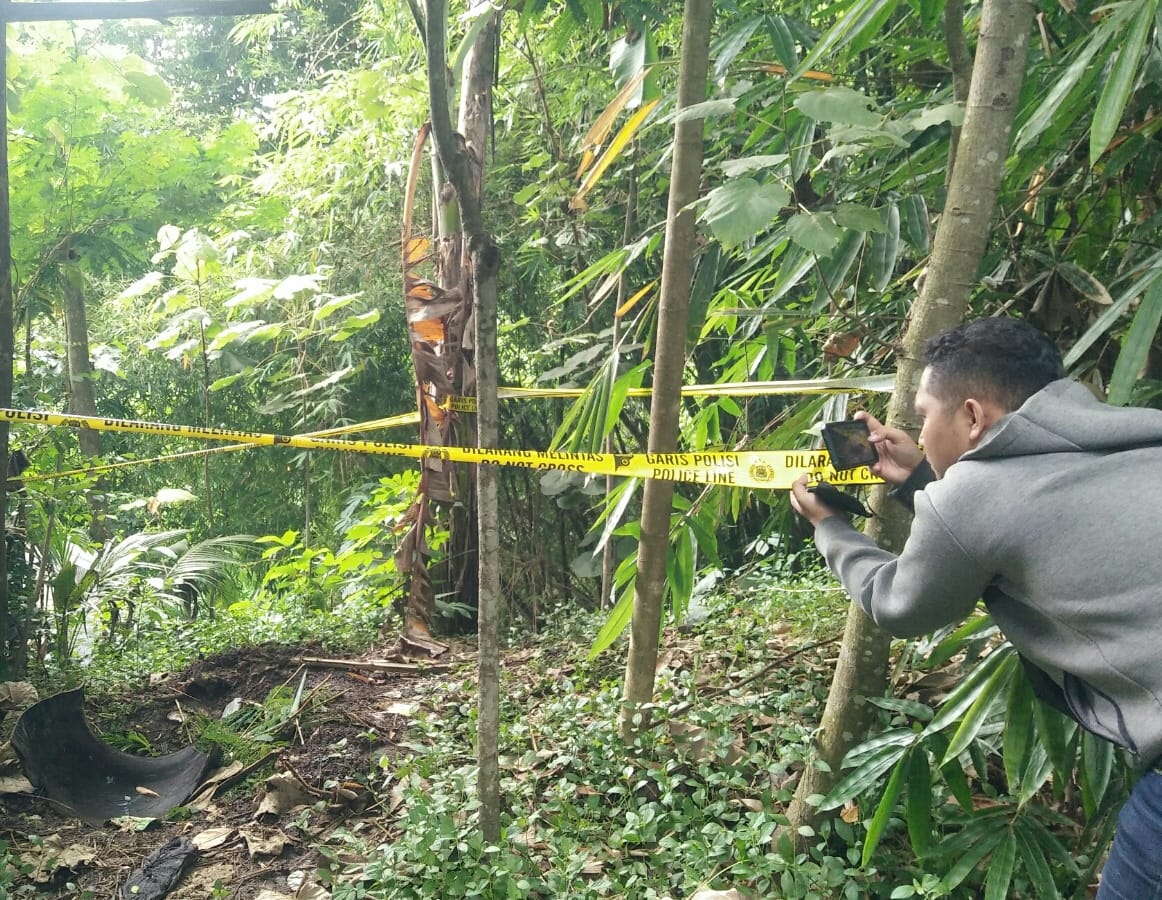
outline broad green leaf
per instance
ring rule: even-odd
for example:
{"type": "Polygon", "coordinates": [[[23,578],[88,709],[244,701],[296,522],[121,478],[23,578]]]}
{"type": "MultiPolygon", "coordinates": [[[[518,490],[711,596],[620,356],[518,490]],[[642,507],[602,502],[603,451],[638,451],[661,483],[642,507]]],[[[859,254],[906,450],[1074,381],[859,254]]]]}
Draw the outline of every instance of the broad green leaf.
{"type": "Polygon", "coordinates": [[[826,796],[819,807],[821,811],[837,808],[847,801],[871,789],[879,780],[882,775],[898,763],[909,750],[910,746],[900,746],[888,745],[880,748],[877,752],[872,754],[859,766],[839,781],[826,796]]]}
{"type": "Polygon", "coordinates": [[[1131,24],[1123,30],[1121,46],[1114,51],[1115,60],[1098,102],[1091,128],[1089,153],[1091,166],[1096,164],[1109,145],[1120,123],[1133,87],[1158,7],[1158,0],[1136,0],[1138,9],[1131,24]]]}
{"type": "Polygon", "coordinates": [[[1091,65],[1096,54],[1102,49],[1114,31],[1108,17],[1090,36],[1084,49],[1062,75],[1035,109],[1034,113],[1018,130],[1013,142],[1013,152],[1020,152],[1043,133],[1056,116],[1063,114],[1066,109],[1080,113],[1075,103],[1065,104],[1066,98],[1075,99],[1073,91],[1084,83],[1092,81],[1096,74],[1091,65]]]}
{"type": "Polygon", "coordinates": [[[1079,338],[1065,355],[1064,363],[1067,368],[1079,361],[1087,350],[1119,321],[1126,308],[1146,292],[1162,278],[1162,252],[1144,262],[1133,274],[1139,277],[1107,307],[1090,328],[1079,338]]]}
{"type": "Polygon", "coordinates": [[[710,52],[713,63],[711,77],[713,81],[718,82],[726,75],[730,66],[747,44],[753,34],[763,23],[763,18],[759,16],[754,16],[743,21],[736,27],[722,38],[713,43],[710,52]]]}
{"type": "Polygon", "coordinates": [[[1001,840],[994,854],[986,880],[984,900],[1006,900],[1012,877],[1016,853],[1016,839],[1012,829],[1008,827],[1004,832],[1001,840]]]}
{"type": "Polygon", "coordinates": [[[1055,769],[1061,776],[1073,770],[1073,761],[1069,755],[1069,745],[1076,726],[1072,720],[1043,702],[1034,703],[1033,712],[1040,743],[1044,746],[1055,769]]]}
{"type": "Polygon", "coordinates": [[[760,183],[750,178],[733,179],[707,194],[707,205],[701,217],[709,226],[713,234],[725,247],[730,248],[738,245],[767,229],[790,199],[790,192],[779,183],[760,183]]]}
{"type": "Polygon", "coordinates": [[[883,292],[892,279],[899,253],[900,217],[896,203],[890,203],[882,209],[883,230],[872,234],[867,244],[868,250],[866,260],[869,282],[874,291],[883,292]]]}
{"type": "MultiPolygon", "coordinates": [[[[1016,653],[1008,643],[997,648],[971,671],[968,675],[945,700],[934,718],[924,729],[924,736],[943,730],[961,718],[980,696],[984,687],[998,668],[1002,667],[1016,653]]],[[[944,759],[956,754],[946,753],[944,759]]]]}
{"type": "Polygon", "coordinates": [[[1129,402],[1134,386],[1137,382],[1150,353],[1162,319],[1162,278],[1155,280],[1145,295],[1135,315],[1118,356],[1110,381],[1108,400],[1111,404],[1121,406],[1129,402]]]}
{"type": "MultiPolygon", "coordinates": [[[[895,767],[868,827],[861,858],[861,866],[867,867],[888,823],[903,785],[913,751],[908,751],[895,767]]],[[[916,752],[923,756],[922,750],[916,752]]]]}
{"type": "Polygon", "coordinates": [[[1087,299],[1101,306],[1108,306],[1112,304],[1113,300],[1108,290],[1103,283],[1092,274],[1074,263],[1067,261],[1062,261],[1056,267],[1056,272],[1062,276],[1071,286],[1087,299]]]}
{"type": "Polygon", "coordinates": [[[885,223],[883,213],[879,210],[852,203],[839,203],[835,210],[835,220],[838,225],[864,232],[882,232],[887,231],[888,227],[885,223]]]}
{"type": "Polygon", "coordinates": [[[165,276],[162,272],[153,271],[140,278],[124,289],[117,295],[119,299],[129,299],[149,293],[156,287],[164,281],[165,276]]]}
{"type": "Polygon", "coordinates": [[[708,119],[733,114],[737,103],[737,98],[718,98],[695,104],[678,110],[665,119],[676,124],[681,122],[708,119]]]}
{"type": "Polygon", "coordinates": [[[819,257],[828,257],[843,237],[843,231],[836,223],[830,213],[798,213],[790,218],[786,225],[788,236],[798,245],[819,257]]]}
{"type": "Polygon", "coordinates": [[[899,205],[901,233],[906,242],[921,256],[925,256],[931,251],[931,231],[930,220],[927,207],[923,196],[919,194],[912,194],[904,197],[899,205]]]}
{"type": "Polygon", "coordinates": [[[670,600],[670,611],[674,621],[682,621],[689,606],[695,578],[694,535],[688,530],[682,527],[671,543],[666,562],[667,578],[667,590],[670,600]]]}
{"type": "Polygon", "coordinates": [[[883,731],[864,741],[851,749],[845,756],[843,762],[843,768],[849,768],[860,766],[884,747],[906,747],[916,743],[916,734],[911,728],[901,727],[883,731]]]}
{"type": "Polygon", "coordinates": [[[807,71],[818,66],[822,60],[834,51],[850,45],[858,50],[877,33],[895,9],[899,0],[857,0],[844,16],[822,35],[796,69],[795,77],[801,77],[807,71]]]}
{"type": "Polygon", "coordinates": [[[905,123],[912,129],[916,131],[923,131],[935,125],[947,122],[954,126],[959,126],[963,124],[964,116],[964,107],[958,103],[953,102],[923,109],[914,115],[906,118],[905,123]]]}
{"type": "Polygon", "coordinates": [[[1018,657],[1011,653],[996,669],[987,681],[983,683],[979,694],[967,711],[963,720],[951,740],[942,764],[957,756],[968,748],[984,725],[1003,701],[1006,696],[1010,681],[1016,671],[1019,664],[1018,657]]]}
{"type": "Polygon", "coordinates": [[[1006,725],[1003,737],[1003,761],[1009,792],[1014,795],[1021,791],[1021,777],[1026,768],[1030,751],[1034,724],[1033,706],[1036,701],[1029,680],[1022,672],[1018,672],[1012,680],[1006,715],[1006,725]]]}
{"type": "Polygon", "coordinates": [[[881,123],[882,115],[869,109],[875,102],[864,94],[844,86],[835,86],[802,94],[794,101],[794,106],[813,120],[875,128],[881,123]]]}
{"type": "Polygon", "coordinates": [[[784,153],[779,154],[754,156],[724,161],[722,167],[724,174],[729,178],[736,178],[747,175],[755,171],[760,171],[784,166],[789,160],[789,155],[784,153]]]}
{"type": "Polygon", "coordinates": [[[793,71],[798,64],[798,54],[794,37],[784,18],[775,14],[766,15],[767,31],[777,60],[789,70],[793,71]]]}
{"type": "Polygon", "coordinates": [[[1081,756],[1080,781],[1083,803],[1087,818],[1092,818],[1103,801],[1112,771],[1114,750],[1112,743],[1083,730],[1081,742],[1081,756]]]}
{"type": "Polygon", "coordinates": [[[912,752],[909,764],[906,811],[906,822],[910,841],[914,851],[918,856],[927,853],[932,844],[932,803],[931,772],[928,755],[921,746],[912,752]]]}
{"type": "Polygon", "coordinates": [[[1054,878],[1045,854],[1025,826],[1023,819],[1017,819],[1014,826],[1018,854],[1027,875],[1032,883],[1033,895],[1041,900],[1058,900],[1059,895],[1054,878]]]}
{"type": "MultiPolygon", "coordinates": [[[[316,322],[321,321],[327,318],[335,312],[346,307],[360,297],[362,293],[355,293],[341,296],[331,296],[326,298],[316,309],[312,316],[312,320],[316,322]]],[[[322,300],[325,298],[321,297],[318,299],[322,300]]]]}
{"type": "Polygon", "coordinates": [[[930,721],[934,714],[932,708],[922,702],[896,697],[868,697],[867,701],[877,707],[891,711],[898,712],[921,721],[930,721]]]}
{"type": "Polygon", "coordinates": [[[592,660],[611,645],[624,631],[630,620],[633,608],[634,591],[632,581],[623,591],[622,595],[599,631],[589,652],[588,658],[592,660]]]}
{"type": "Polygon", "coordinates": [[[272,293],[275,299],[291,299],[300,293],[307,292],[318,292],[326,276],[315,273],[313,274],[297,274],[285,277],[275,285],[272,293]]]}
{"type": "Polygon", "coordinates": [[[1019,777],[1021,787],[1020,792],[1016,795],[1018,803],[1025,804],[1043,787],[1053,774],[1054,769],[1048,753],[1043,743],[1034,741],[1031,746],[1025,768],[1019,777]]]}
{"type": "Polygon", "coordinates": [[[978,820],[965,827],[964,832],[970,832],[976,839],[971,844],[966,852],[959,856],[941,880],[943,887],[950,893],[964,881],[985,856],[993,852],[1004,836],[1005,832],[996,829],[992,823],[982,820],[978,820]]]}
{"type": "Polygon", "coordinates": [[[127,71],[123,73],[126,82],[125,93],[145,105],[159,108],[167,106],[172,101],[172,94],[166,82],[159,75],[138,71],[127,71]]]}

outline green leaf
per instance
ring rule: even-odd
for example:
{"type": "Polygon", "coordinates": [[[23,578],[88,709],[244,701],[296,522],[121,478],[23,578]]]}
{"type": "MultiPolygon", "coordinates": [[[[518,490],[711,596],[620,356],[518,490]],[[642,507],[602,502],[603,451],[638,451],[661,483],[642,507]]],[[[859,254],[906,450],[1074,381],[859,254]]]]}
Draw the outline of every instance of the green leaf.
{"type": "Polygon", "coordinates": [[[1118,356],[1110,381],[1108,401],[1113,405],[1121,406],[1129,402],[1134,386],[1137,382],[1150,353],[1162,319],[1162,278],[1155,280],[1146,293],[1135,315],[1118,356]]]}
{"type": "Polygon", "coordinates": [[[843,237],[843,231],[836,223],[830,213],[798,213],[789,219],[786,225],[788,236],[798,245],[819,257],[828,257],[843,237]]]}
{"type": "Polygon", "coordinates": [[[1112,770],[1114,751],[1111,742],[1083,730],[1081,744],[1081,760],[1080,781],[1083,803],[1087,818],[1091,818],[1103,801],[1109,782],[1112,770]]]}
{"type": "Polygon", "coordinates": [[[946,122],[956,126],[962,125],[964,118],[964,107],[960,104],[954,102],[924,109],[904,120],[907,126],[918,132],[923,131],[933,126],[946,122]]]}
{"type": "Polygon", "coordinates": [[[1064,364],[1068,368],[1077,363],[1088,349],[1117,323],[1128,306],[1162,278],[1162,254],[1156,254],[1138,268],[1134,274],[1140,275],[1111,305],[1107,307],[1090,328],[1079,338],[1065,355],[1064,364]]]}
{"type": "Polygon", "coordinates": [[[923,196],[919,194],[911,194],[902,199],[899,206],[900,213],[901,233],[909,245],[921,256],[926,256],[931,250],[931,231],[930,220],[927,207],[923,196]]]}
{"type": "Polygon", "coordinates": [[[1035,108],[1033,115],[1019,128],[1013,142],[1013,152],[1018,153],[1039,137],[1057,116],[1065,114],[1073,116],[1080,114],[1077,94],[1082,94],[1087,104],[1092,100],[1084,94],[1084,87],[1096,77],[1095,67],[1090,67],[1095,55],[1102,49],[1113,33],[1111,19],[1107,18],[1090,36],[1084,49],[1058,80],[1035,108]]]}
{"type": "Polygon", "coordinates": [[[898,0],[857,0],[846,14],[821,36],[796,70],[796,76],[800,76],[807,71],[818,67],[821,60],[829,54],[850,44],[858,50],[874,37],[896,8],[898,0]]]}
{"type": "Polygon", "coordinates": [[[839,203],[835,210],[835,220],[838,225],[864,232],[871,232],[878,233],[887,231],[888,227],[885,223],[883,211],[852,203],[839,203]]]}
{"type": "Polygon", "coordinates": [[[671,603],[671,611],[674,621],[682,621],[689,603],[693,588],[695,571],[694,546],[693,534],[683,527],[674,538],[666,559],[667,590],[671,603]]]}
{"type": "Polygon", "coordinates": [[[1012,877],[1016,853],[1016,841],[1013,829],[1006,829],[993,857],[986,880],[984,900],[1006,900],[1012,877]]]}
{"type": "Polygon", "coordinates": [[[732,114],[737,104],[737,98],[719,98],[701,102],[678,110],[665,120],[676,123],[714,118],[732,114]]]}
{"type": "Polygon", "coordinates": [[[747,175],[755,171],[760,171],[783,166],[789,159],[789,154],[762,155],[723,161],[722,166],[724,174],[729,178],[736,178],[747,175]]]}
{"type": "Polygon", "coordinates": [[[909,751],[909,746],[885,746],[867,758],[861,765],[838,782],[826,796],[819,807],[821,811],[837,808],[847,801],[871,789],[877,782],[882,774],[897,764],[900,759],[909,751]]]}
{"type": "Polygon", "coordinates": [[[927,754],[921,746],[912,752],[909,764],[907,791],[906,820],[910,841],[914,851],[918,856],[928,852],[932,843],[932,803],[931,770],[927,754]]]}
{"type": "Polygon", "coordinates": [[[1021,776],[1025,771],[1029,756],[1033,731],[1033,707],[1035,700],[1031,684],[1023,672],[1017,672],[1012,681],[1006,714],[1006,725],[1003,737],[1003,760],[1009,792],[1016,795],[1021,789],[1021,776]]]}
{"type": "Polygon", "coordinates": [[[727,248],[737,246],[769,227],[790,198],[790,192],[780,184],[770,183],[761,184],[753,179],[743,178],[733,180],[711,191],[707,196],[707,205],[701,217],[709,226],[715,237],[727,248]]]}
{"type": "Polygon", "coordinates": [[[951,740],[942,764],[957,756],[969,746],[1004,698],[1006,690],[1019,664],[1017,654],[1010,654],[996,669],[987,681],[983,683],[977,696],[951,740]]]}
{"type": "Polygon", "coordinates": [[[784,18],[779,15],[771,14],[766,17],[768,35],[777,61],[793,72],[798,63],[798,54],[794,37],[784,18]]]}
{"type": "Polygon", "coordinates": [[[1073,762],[1069,755],[1069,743],[1076,725],[1073,720],[1039,700],[1033,707],[1033,713],[1040,741],[1046,750],[1055,770],[1063,776],[1073,770],[1073,762]]]}
{"type": "Polygon", "coordinates": [[[710,51],[714,62],[711,74],[712,81],[718,82],[725,76],[734,60],[745,47],[753,34],[763,22],[762,16],[754,16],[741,22],[737,27],[715,42],[710,51]]]}
{"type": "Polygon", "coordinates": [[[900,216],[896,203],[891,203],[882,208],[883,228],[880,232],[872,234],[868,242],[867,269],[871,288],[877,292],[883,292],[891,281],[899,252],[900,216]]]}
{"type": "Polygon", "coordinates": [[[621,597],[610,613],[595,639],[588,655],[588,659],[593,659],[610,646],[622,634],[629,622],[632,614],[634,593],[632,580],[623,592],[621,597]]]}
{"type": "Polygon", "coordinates": [[[995,849],[1002,839],[1004,832],[996,829],[993,823],[983,820],[979,820],[967,826],[962,833],[969,832],[975,839],[964,853],[959,856],[941,880],[943,887],[950,893],[973,871],[981,860],[995,849]]]}
{"type": "MultiPolygon", "coordinates": [[[[942,704],[937,714],[924,730],[924,736],[943,730],[960,719],[965,712],[978,698],[985,684],[999,667],[1014,655],[1015,651],[1008,643],[997,648],[971,671],[942,704]]],[[[946,753],[945,760],[951,755],[946,753]]]]}
{"type": "Polygon", "coordinates": [[[868,108],[874,105],[874,101],[866,95],[845,86],[836,86],[804,93],[795,100],[794,106],[813,120],[875,128],[881,123],[882,116],[868,108]]]}
{"type": "Polygon", "coordinates": [[[912,751],[908,751],[896,766],[891,776],[869,825],[862,852],[861,865],[867,867],[893,811],[905,779],[912,751]]]}
{"type": "Polygon", "coordinates": [[[1158,0],[1137,0],[1138,9],[1130,26],[1122,31],[1122,45],[1114,51],[1115,60],[1098,102],[1091,128],[1089,153],[1091,166],[1096,164],[1109,145],[1120,123],[1133,87],[1158,7],[1158,0]]]}
{"type": "Polygon", "coordinates": [[[138,71],[127,71],[123,73],[126,82],[125,91],[126,95],[132,97],[145,105],[159,108],[167,106],[172,101],[172,93],[164,80],[159,75],[138,71]]]}
{"type": "Polygon", "coordinates": [[[1032,883],[1033,889],[1032,894],[1040,900],[1058,900],[1059,895],[1053,875],[1043,850],[1028,831],[1023,818],[1018,818],[1014,824],[1014,828],[1018,853],[1025,871],[1032,883]]]}

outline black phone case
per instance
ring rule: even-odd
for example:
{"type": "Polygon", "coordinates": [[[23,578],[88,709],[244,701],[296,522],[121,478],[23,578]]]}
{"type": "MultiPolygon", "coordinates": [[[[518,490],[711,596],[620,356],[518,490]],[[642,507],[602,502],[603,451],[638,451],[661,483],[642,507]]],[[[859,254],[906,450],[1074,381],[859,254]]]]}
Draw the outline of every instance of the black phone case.
{"type": "Polygon", "coordinates": [[[837,471],[842,471],[872,464],[877,461],[878,456],[868,439],[868,428],[863,420],[848,420],[824,424],[822,431],[823,442],[829,453],[832,467],[837,471]]]}

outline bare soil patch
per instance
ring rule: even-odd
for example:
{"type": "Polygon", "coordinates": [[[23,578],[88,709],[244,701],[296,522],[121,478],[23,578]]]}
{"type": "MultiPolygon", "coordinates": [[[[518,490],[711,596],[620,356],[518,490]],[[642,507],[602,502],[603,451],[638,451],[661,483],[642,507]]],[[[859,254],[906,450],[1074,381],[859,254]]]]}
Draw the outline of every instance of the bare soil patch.
{"type": "MultiPolygon", "coordinates": [[[[357,817],[376,817],[376,790],[380,758],[396,759],[411,712],[442,674],[404,674],[305,666],[300,659],[320,655],[318,648],[263,645],[227,651],[118,697],[86,697],[85,713],[95,732],[124,751],[135,744],[153,756],[189,746],[196,716],[219,722],[228,709],[242,708],[231,722],[250,711],[258,723],[251,732],[262,735],[262,716],[269,716],[273,698],[300,698],[300,710],[280,723],[266,753],[248,742],[246,754],[259,759],[232,761],[228,752],[210,768],[210,780],[233,762],[237,770],[248,762],[253,769],[234,775],[237,780],[210,796],[197,794],[168,821],[153,821],[143,830],[134,830],[143,823],[109,823],[96,829],[36,794],[0,794],[0,839],[31,868],[9,886],[11,894],[58,898],[116,898],[127,879],[153,852],[178,836],[198,846],[176,887],[167,895],[170,900],[217,897],[247,900],[260,896],[326,896],[309,890],[320,861],[312,848],[330,831],[357,817]]],[[[11,715],[2,728],[6,739],[17,717],[11,715]]]]}

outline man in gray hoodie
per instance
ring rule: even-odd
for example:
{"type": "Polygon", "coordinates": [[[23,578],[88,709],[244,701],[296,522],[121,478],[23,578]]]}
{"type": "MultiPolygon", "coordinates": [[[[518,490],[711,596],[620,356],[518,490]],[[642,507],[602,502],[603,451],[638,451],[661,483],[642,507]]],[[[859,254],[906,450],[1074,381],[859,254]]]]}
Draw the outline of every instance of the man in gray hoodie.
{"type": "Polygon", "coordinates": [[[900,555],[881,549],[807,489],[805,478],[792,488],[793,508],[815,526],[816,545],[851,597],[884,629],[897,636],[917,636],[965,618],[982,598],[997,625],[1021,655],[1039,696],[1076,719],[1083,727],[1131,751],[1145,771],[1122,811],[1097,900],[1162,900],[1162,718],[1162,411],[1103,405],[1085,387],[1066,379],[1060,356],[1048,338],[1019,320],[994,318],[961,325],[928,341],[915,406],[923,421],[920,450],[905,433],[864,415],[880,459],[871,469],[897,487],[896,495],[916,512],[909,537],[900,555]]]}

